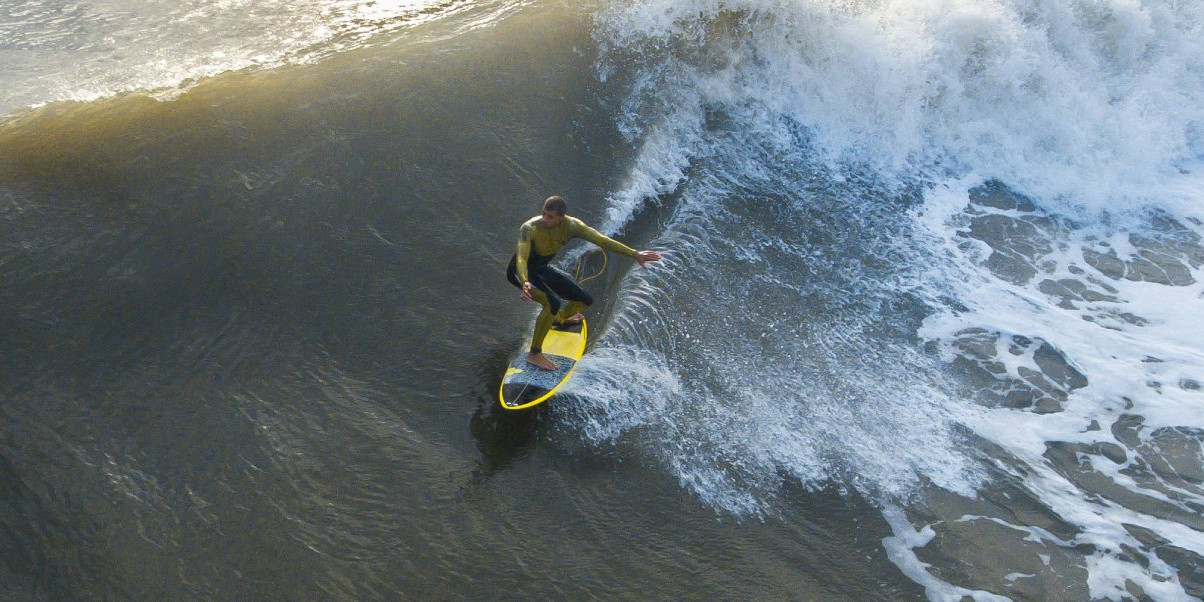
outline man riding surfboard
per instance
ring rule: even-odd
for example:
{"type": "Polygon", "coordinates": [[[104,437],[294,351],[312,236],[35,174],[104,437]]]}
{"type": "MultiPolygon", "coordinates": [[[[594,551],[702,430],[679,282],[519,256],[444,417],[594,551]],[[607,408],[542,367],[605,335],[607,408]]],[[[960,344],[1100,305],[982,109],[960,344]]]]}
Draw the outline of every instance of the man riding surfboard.
{"type": "Polygon", "coordinates": [[[567,202],[561,196],[550,196],[543,202],[541,216],[533,217],[520,227],[516,251],[507,268],[507,279],[522,291],[520,296],[523,300],[539,302],[543,309],[537,318],[531,346],[526,358],[526,362],[545,370],[555,370],[557,365],[542,353],[542,344],[550,328],[564,324],[574,324],[584,319],[581,311],[592,304],[592,297],[567,273],[550,265],[556,253],[572,238],[582,238],[605,250],[622,254],[635,259],[642,268],[649,262],[661,260],[660,253],[651,250],[637,251],[600,233],[577,218],[567,215],[567,202]]]}

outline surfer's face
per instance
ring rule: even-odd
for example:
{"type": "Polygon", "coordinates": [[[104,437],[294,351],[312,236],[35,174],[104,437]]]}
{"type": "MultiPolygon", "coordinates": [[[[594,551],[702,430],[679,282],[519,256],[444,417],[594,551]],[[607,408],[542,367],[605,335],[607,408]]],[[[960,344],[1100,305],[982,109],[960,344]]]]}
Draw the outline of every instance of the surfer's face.
{"type": "Polygon", "coordinates": [[[546,228],[554,227],[561,223],[566,217],[562,214],[558,214],[555,210],[549,209],[543,209],[540,225],[546,228]]]}

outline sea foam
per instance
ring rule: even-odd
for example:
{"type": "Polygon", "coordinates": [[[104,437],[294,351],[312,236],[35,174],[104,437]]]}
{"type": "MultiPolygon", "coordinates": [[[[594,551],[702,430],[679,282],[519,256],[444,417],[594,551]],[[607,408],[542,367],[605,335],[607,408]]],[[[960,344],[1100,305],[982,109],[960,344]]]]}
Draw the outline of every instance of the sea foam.
{"type": "MultiPolygon", "coordinates": [[[[987,598],[1060,578],[1048,569],[1031,579],[1006,571],[997,582],[952,585],[925,573],[906,551],[950,536],[958,509],[922,503],[930,485],[972,499],[995,481],[1015,480],[1030,498],[1073,527],[1074,537],[1042,540],[1081,556],[1089,576],[1068,586],[1094,598],[1128,596],[1128,583],[1157,598],[1176,599],[1204,591],[1187,569],[1201,558],[1200,490],[1204,357],[1197,309],[1204,298],[1200,163],[1204,156],[1204,32],[1198,10],[1175,2],[853,2],[666,0],[611,7],[599,16],[600,75],[628,89],[617,124],[639,150],[630,181],[610,198],[609,229],[620,227],[649,198],[673,205],[675,216],[657,241],[668,259],[663,270],[628,275],[617,315],[599,342],[598,371],[636,369],[644,352],[660,359],[651,392],[589,397],[592,425],[621,417],[622,429],[592,429],[587,436],[612,441],[638,430],[657,432],[640,443],[703,500],[733,514],[771,514],[785,478],[813,487],[846,487],[890,507],[925,508],[923,514],[887,513],[898,538],[892,556],[935,597],[970,595],[987,598]],[[1184,551],[1168,561],[1154,541],[1184,551]]],[[[586,361],[582,391],[598,382],[586,361]]]]}

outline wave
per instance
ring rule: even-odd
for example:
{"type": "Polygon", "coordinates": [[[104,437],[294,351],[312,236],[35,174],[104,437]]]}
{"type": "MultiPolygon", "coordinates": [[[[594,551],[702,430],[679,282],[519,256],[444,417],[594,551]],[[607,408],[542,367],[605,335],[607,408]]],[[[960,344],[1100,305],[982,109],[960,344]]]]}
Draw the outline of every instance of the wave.
{"type": "Polygon", "coordinates": [[[631,89],[621,126],[629,133],[644,132],[654,139],[669,121],[679,133],[702,122],[704,111],[718,109],[788,149],[795,143],[787,130],[795,126],[808,132],[809,151],[835,169],[845,166],[908,181],[918,176],[941,178],[973,172],[1002,182],[1047,202],[1064,201],[1066,210],[1112,211],[1184,200],[1189,207],[1200,189],[1194,183],[1181,190],[1175,184],[1204,158],[1204,22],[1198,12],[1173,1],[1138,6],[1123,2],[1087,3],[1021,2],[986,5],[970,2],[843,2],[663,0],[616,8],[602,15],[599,37],[605,53],[599,67],[604,77],[625,76],[631,89]]]}
{"type": "Polygon", "coordinates": [[[465,28],[494,20],[515,7],[469,0],[309,0],[304,2],[266,3],[241,0],[218,2],[189,1],[133,7],[122,2],[0,4],[0,91],[0,114],[60,101],[86,102],[133,92],[153,93],[158,99],[171,99],[204,79],[226,72],[252,68],[272,68],[290,64],[313,63],[332,54],[363,47],[384,35],[452,15],[465,15],[465,28]]]}
{"type": "Polygon", "coordinates": [[[877,501],[895,532],[890,556],[934,597],[1076,591],[1093,598],[1131,595],[1134,588],[1166,600],[1204,593],[1192,567],[1204,560],[1200,463],[1203,353],[1195,308],[1204,296],[1200,161],[1204,158],[1204,33],[1199,13],[1180,3],[673,1],[615,5],[598,15],[599,78],[625,90],[617,126],[639,150],[627,182],[609,198],[608,228],[616,231],[651,200],[673,214],[656,243],[667,258],[662,270],[634,273],[623,281],[622,300],[574,390],[586,401],[576,417],[584,435],[599,444],[633,446],[672,471],[684,486],[721,511],[741,516],[774,514],[788,480],[815,489],[833,487],[877,501]],[[984,566],[1067,555],[1085,574],[1061,575],[1048,561],[1029,572],[958,575],[955,556],[920,562],[916,550],[976,550],[975,538],[1003,523],[1039,535],[1044,519],[1001,514],[991,497],[1004,482],[1012,504],[1032,504],[1068,527],[1063,535],[1000,542],[1003,558],[983,558],[984,566]]]}

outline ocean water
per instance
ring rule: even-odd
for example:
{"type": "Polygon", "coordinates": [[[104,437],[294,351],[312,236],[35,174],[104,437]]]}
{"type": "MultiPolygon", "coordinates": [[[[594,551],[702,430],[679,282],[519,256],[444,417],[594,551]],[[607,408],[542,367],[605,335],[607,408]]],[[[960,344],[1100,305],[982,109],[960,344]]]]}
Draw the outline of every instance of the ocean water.
{"type": "MultiPolygon", "coordinates": [[[[425,597],[1089,600],[1204,598],[1204,329],[1198,317],[1204,300],[1204,14],[1194,2],[672,0],[567,2],[39,3],[0,0],[0,438],[0,596],[6,599],[173,598],[391,599],[425,597]],[[637,247],[659,249],[666,259],[644,271],[615,256],[591,287],[593,343],[565,395],[519,416],[497,410],[495,387],[534,315],[503,278],[518,226],[553,192],[568,197],[571,213],[637,247]]],[[[573,247],[561,263],[590,274],[602,265],[597,251],[573,247]]]]}

